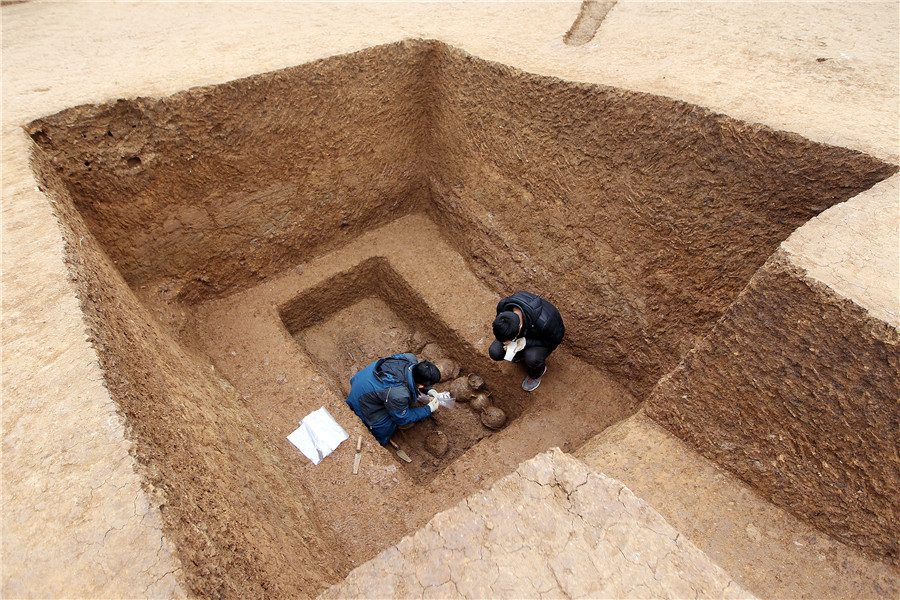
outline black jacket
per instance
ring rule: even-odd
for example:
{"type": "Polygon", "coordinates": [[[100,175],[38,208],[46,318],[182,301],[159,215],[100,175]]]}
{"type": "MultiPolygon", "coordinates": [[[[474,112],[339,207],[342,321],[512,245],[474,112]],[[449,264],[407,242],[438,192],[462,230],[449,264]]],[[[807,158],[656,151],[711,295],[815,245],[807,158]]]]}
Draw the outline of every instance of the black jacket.
{"type": "Polygon", "coordinates": [[[527,346],[543,346],[554,350],[561,342],[565,333],[565,327],[561,316],[557,308],[551,303],[534,294],[524,291],[519,291],[508,297],[501,300],[497,306],[497,314],[506,311],[512,311],[513,306],[519,308],[524,316],[524,322],[519,337],[526,337],[527,346]]]}

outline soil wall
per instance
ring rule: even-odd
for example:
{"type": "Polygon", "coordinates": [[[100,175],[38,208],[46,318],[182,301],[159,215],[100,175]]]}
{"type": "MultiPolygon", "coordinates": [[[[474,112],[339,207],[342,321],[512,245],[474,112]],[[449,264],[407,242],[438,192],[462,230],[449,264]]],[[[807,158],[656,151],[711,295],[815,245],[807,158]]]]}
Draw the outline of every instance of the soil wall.
{"type": "Polygon", "coordinates": [[[503,294],[525,288],[549,297],[565,314],[568,343],[578,355],[621,378],[640,399],[701,338],[781,240],[815,214],[862,191],[895,171],[896,167],[855,152],[731,119],[691,104],[647,94],[538,76],[477,58],[438,42],[414,39],[158,99],[138,99],[71,109],[29,124],[29,133],[66,183],[80,213],[130,285],[146,297],[193,302],[239,290],[409,212],[425,207],[479,276],[503,294]]]}
{"type": "Polygon", "coordinates": [[[839,539],[897,565],[900,510],[896,500],[900,495],[900,380],[900,335],[894,327],[868,316],[864,310],[808,277],[780,250],[767,261],[705,339],[655,388],[645,406],[649,415],[707,456],[731,470],[773,502],[839,539]]]}
{"type": "Polygon", "coordinates": [[[853,196],[894,172],[897,168],[857,152],[816,143],[795,135],[731,119],[697,106],[659,96],[533,75],[477,58],[447,46],[439,46],[436,65],[430,174],[434,219],[449,231],[468,233],[451,238],[476,271],[496,289],[511,292],[523,288],[546,296],[559,307],[566,320],[568,343],[578,355],[618,376],[642,399],[713,324],[763,262],[793,230],[824,209],[853,196]]]}
{"type": "Polygon", "coordinates": [[[148,493],[158,502],[167,538],[176,545],[189,590],[201,598],[265,598],[298,594],[310,596],[340,579],[349,569],[338,545],[317,521],[311,496],[295,482],[289,484],[271,449],[255,431],[259,426],[229,383],[216,375],[209,362],[189,353],[151,318],[83,221],[64,185],[45,158],[36,158],[32,165],[42,176],[45,191],[54,201],[67,245],[70,276],[75,280],[91,339],[105,374],[105,383],[124,416],[139,464],[143,467],[148,493]]]}
{"type": "Polygon", "coordinates": [[[427,200],[422,146],[427,137],[427,71],[431,53],[417,44],[399,43],[209,87],[195,88],[162,99],[139,98],[95,106],[79,106],[30,123],[28,132],[63,178],[80,213],[130,285],[163,288],[167,296],[191,302],[243,288],[376,225],[399,217],[427,200]]]}

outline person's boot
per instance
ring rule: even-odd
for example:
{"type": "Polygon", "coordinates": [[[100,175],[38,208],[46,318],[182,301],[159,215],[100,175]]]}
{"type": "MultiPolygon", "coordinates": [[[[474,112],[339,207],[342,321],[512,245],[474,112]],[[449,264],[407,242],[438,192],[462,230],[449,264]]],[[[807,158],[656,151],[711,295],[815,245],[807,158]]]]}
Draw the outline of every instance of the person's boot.
{"type": "Polygon", "coordinates": [[[526,392],[530,392],[536,389],[540,385],[543,375],[546,374],[547,368],[545,365],[544,371],[538,378],[534,379],[527,375],[523,382],[522,387],[526,392]]]}

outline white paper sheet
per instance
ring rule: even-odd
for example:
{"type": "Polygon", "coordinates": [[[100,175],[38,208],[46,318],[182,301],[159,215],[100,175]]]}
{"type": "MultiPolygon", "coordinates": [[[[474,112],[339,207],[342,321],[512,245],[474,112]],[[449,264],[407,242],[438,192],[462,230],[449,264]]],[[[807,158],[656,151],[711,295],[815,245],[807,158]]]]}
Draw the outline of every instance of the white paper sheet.
{"type": "Polygon", "coordinates": [[[526,339],[523,337],[511,341],[507,344],[506,351],[504,358],[507,361],[513,361],[516,353],[525,348],[526,343],[526,339]]]}
{"type": "Polygon", "coordinates": [[[349,437],[345,430],[335,421],[324,406],[308,415],[300,422],[300,427],[286,437],[293,444],[308,458],[316,465],[349,437]]]}

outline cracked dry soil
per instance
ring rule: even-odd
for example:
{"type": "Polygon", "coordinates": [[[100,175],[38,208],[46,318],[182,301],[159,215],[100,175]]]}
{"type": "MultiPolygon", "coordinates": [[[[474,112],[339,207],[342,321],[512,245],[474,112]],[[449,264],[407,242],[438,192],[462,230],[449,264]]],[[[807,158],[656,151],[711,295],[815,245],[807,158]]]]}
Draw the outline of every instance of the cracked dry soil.
{"type": "Polygon", "coordinates": [[[370,595],[381,597],[567,597],[701,597],[744,598],[750,595],[621,483],[586,469],[583,464],[556,449],[522,463],[515,472],[500,479],[491,489],[474,494],[353,573],[345,581],[324,593],[321,598],[344,598],[370,595]],[[391,567],[399,564],[412,565],[406,572],[391,567]]]}

